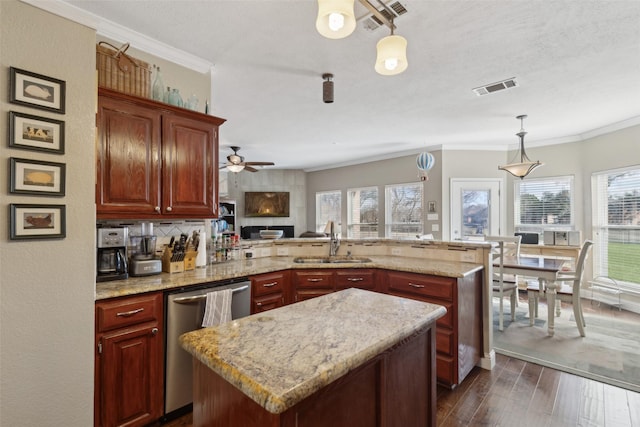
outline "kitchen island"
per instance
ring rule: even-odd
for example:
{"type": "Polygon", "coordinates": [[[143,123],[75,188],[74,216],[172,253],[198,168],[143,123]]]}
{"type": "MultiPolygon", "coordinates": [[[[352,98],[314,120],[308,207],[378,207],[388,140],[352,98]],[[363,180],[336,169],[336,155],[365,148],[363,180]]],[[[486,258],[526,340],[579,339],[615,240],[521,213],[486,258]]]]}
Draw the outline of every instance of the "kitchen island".
{"type": "Polygon", "coordinates": [[[352,288],[237,320],[216,327],[201,329],[181,336],[181,344],[194,358],[194,426],[254,427],[279,426],[313,427],[318,426],[435,426],[436,381],[435,376],[435,321],[447,312],[442,306],[352,288]]]}

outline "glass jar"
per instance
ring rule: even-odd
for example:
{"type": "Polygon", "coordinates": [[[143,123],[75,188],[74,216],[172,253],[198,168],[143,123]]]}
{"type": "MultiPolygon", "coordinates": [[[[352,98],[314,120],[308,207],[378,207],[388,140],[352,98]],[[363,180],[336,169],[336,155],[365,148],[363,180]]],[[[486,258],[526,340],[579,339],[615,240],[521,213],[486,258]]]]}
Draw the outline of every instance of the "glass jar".
{"type": "Polygon", "coordinates": [[[183,101],[178,89],[174,88],[173,88],[169,96],[169,104],[180,107],[183,107],[183,101]]]}

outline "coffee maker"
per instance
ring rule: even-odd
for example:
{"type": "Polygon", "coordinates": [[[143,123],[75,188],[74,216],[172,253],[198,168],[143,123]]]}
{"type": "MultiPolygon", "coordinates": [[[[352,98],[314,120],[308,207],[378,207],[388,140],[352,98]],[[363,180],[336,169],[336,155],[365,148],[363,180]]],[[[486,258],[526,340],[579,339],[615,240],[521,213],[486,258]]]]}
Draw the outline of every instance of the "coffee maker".
{"type": "Polygon", "coordinates": [[[96,281],[101,282],[113,280],[128,279],[127,252],[128,229],[126,228],[99,228],[97,231],[97,270],[96,281]]]}

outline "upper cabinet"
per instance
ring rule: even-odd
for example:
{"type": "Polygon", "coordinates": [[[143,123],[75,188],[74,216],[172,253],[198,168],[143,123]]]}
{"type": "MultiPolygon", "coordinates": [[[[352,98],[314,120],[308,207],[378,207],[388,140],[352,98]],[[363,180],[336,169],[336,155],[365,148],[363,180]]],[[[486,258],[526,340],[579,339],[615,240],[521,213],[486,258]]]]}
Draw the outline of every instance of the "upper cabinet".
{"type": "Polygon", "coordinates": [[[225,120],[219,118],[137,97],[99,88],[98,115],[97,119],[98,137],[96,148],[96,202],[98,219],[213,218],[217,217],[218,201],[218,128],[225,120]]]}

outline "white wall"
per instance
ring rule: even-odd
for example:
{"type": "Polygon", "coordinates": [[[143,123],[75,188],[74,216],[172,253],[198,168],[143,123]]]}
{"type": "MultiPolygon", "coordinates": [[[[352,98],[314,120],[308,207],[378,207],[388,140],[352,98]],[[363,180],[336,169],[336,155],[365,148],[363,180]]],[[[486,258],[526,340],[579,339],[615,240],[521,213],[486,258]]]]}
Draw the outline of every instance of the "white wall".
{"type": "Polygon", "coordinates": [[[94,185],[95,179],[94,154],[96,90],[95,57],[95,33],[91,30],[14,0],[2,0],[0,4],[0,127],[4,139],[7,134],[8,111],[17,111],[66,121],[65,155],[58,155],[8,148],[5,138],[0,146],[0,161],[4,166],[0,175],[2,207],[0,236],[0,426],[72,426],[85,427],[93,424],[93,358],[95,274],[95,222],[94,185]],[[66,196],[59,198],[36,196],[20,196],[8,194],[7,170],[9,156],[66,163],[66,196]],[[10,241],[8,234],[9,203],[42,203],[67,205],[66,238],[59,240],[25,241],[10,241]],[[9,65],[66,81],[66,114],[62,115],[8,103],[9,65]]]}

